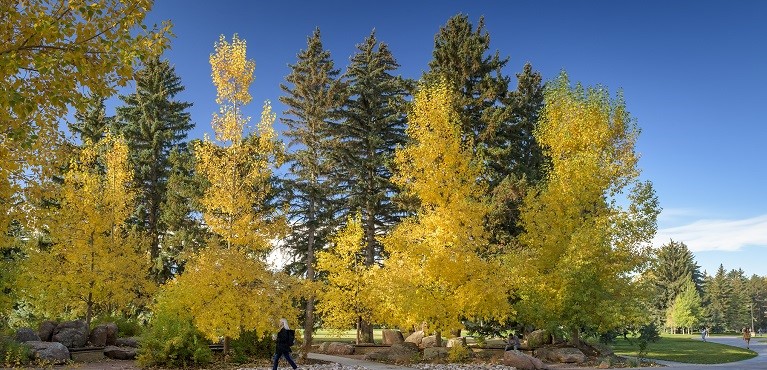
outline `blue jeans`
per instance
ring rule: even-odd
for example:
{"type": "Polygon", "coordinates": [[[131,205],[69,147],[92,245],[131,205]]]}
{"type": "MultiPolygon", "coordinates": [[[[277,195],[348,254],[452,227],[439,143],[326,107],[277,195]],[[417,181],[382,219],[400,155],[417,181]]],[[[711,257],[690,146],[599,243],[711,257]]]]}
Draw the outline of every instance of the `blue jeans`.
{"type": "Polygon", "coordinates": [[[276,352],[273,358],[273,370],[277,370],[278,364],[280,357],[284,356],[285,358],[294,370],[298,367],[297,366],[293,360],[290,355],[290,352],[284,352],[286,351],[281,352],[280,351],[276,352]]]}

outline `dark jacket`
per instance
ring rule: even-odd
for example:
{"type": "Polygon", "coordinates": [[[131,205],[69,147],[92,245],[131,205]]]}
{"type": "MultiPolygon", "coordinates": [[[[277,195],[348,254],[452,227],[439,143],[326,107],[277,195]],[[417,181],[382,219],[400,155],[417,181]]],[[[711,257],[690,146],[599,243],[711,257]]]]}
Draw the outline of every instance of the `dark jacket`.
{"type": "Polygon", "coordinates": [[[294,337],[294,330],[287,330],[283,328],[277,333],[276,346],[276,351],[279,353],[284,352],[291,353],[291,333],[294,337]]]}

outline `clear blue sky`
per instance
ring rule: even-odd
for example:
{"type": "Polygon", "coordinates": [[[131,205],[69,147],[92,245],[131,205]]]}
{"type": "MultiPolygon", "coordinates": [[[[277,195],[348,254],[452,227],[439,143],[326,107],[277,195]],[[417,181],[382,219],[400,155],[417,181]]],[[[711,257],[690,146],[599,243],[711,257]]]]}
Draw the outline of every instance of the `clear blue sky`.
{"type": "Polygon", "coordinates": [[[271,100],[279,117],[284,108],[279,102],[280,85],[315,26],[321,29],[323,42],[338,67],[344,70],[357,45],[375,28],[379,40],[387,43],[401,66],[400,75],[417,79],[428,67],[435,35],[450,17],[460,12],[469,16],[474,25],[483,14],[493,50],[511,58],[505,73],[514,76],[527,61],[549,81],[565,68],[572,80],[588,85],[603,84],[614,92],[622,88],[629,109],[643,131],[637,148],[641,155],[642,177],[653,182],[664,210],[660,218],[657,245],[672,239],[686,243],[703,269],[712,274],[721,263],[727,269],[741,268],[748,274],[767,275],[767,145],[767,1],[426,1],[422,0],[354,1],[203,1],[158,0],[148,18],[150,24],[170,19],[174,25],[172,48],[164,55],[174,64],[187,90],[179,98],[195,103],[190,113],[197,126],[193,138],[210,132],[210,116],[217,108],[208,59],[220,34],[230,39],[235,32],[248,42],[248,56],[256,61],[256,80],[251,89],[254,98],[247,114],[258,118],[263,100],[271,100]]]}

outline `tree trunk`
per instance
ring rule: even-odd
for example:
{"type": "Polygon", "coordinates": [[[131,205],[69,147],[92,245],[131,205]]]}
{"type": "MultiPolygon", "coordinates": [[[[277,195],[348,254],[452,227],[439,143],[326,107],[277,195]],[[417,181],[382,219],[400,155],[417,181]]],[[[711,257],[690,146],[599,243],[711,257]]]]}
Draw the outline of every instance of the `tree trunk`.
{"type": "MultiPolygon", "coordinates": [[[[315,203],[310,201],[309,208],[308,222],[309,224],[307,246],[306,269],[306,279],[311,282],[315,281],[314,262],[314,245],[316,237],[315,203]]],[[[314,310],[315,300],[314,295],[310,295],[307,299],[305,309],[304,331],[303,335],[304,339],[303,350],[301,356],[303,359],[311,348],[313,335],[314,317],[314,310]]]]}
{"type": "Polygon", "coordinates": [[[441,330],[440,332],[439,330],[435,332],[435,336],[436,346],[438,347],[442,347],[442,341],[441,330]]]}
{"type": "Polygon", "coordinates": [[[228,354],[230,349],[230,338],[229,336],[225,336],[223,342],[223,352],[224,354],[228,354]]]}
{"type": "Polygon", "coordinates": [[[580,346],[580,340],[579,333],[579,329],[575,328],[572,328],[571,331],[571,344],[577,348],[581,347],[580,346]]]}

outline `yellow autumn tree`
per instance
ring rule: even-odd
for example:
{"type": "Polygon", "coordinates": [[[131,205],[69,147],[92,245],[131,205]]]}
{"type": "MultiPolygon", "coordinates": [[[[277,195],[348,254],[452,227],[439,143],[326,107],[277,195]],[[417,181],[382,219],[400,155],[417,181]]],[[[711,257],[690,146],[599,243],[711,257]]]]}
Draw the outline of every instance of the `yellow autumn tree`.
{"type": "Polygon", "coordinates": [[[127,221],[134,207],[135,192],[129,188],[132,174],[128,158],[128,147],[122,139],[108,135],[97,143],[86,142],[76,157],[71,162],[60,191],[60,207],[56,209],[43,221],[49,230],[52,245],[31,248],[23,269],[23,275],[19,282],[21,295],[46,317],[68,316],[85,318],[89,325],[94,314],[102,313],[111,314],[126,310],[153,293],[153,286],[148,278],[149,265],[143,240],[139,235],[131,231],[127,221]]]}
{"type": "Polygon", "coordinates": [[[80,109],[89,104],[89,95],[112,96],[117,85],[123,85],[132,78],[133,64],[140,56],[159,55],[166,45],[170,24],[164,25],[161,29],[137,30],[152,7],[153,0],[113,1],[109,0],[55,1],[45,0],[27,0],[23,1],[0,1],[0,121],[0,238],[0,249],[8,245],[6,230],[12,219],[21,220],[32,214],[28,204],[45,195],[46,187],[40,188],[33,186],[50,178],[56,170],[57,152],[62,138],[57,125],[71,108],[80,109]],[[32,194],[22,194],[25,190],[32,194]]]}
{"type": "Polygon", "coordinates": [[[637,155],[634,148],[640,130],[628,113],[622,97],[612,98],[604,87],[585,88],[579,85],[571,87],[567,75],[563,73],[546,88],[545,104],[535,136],[552,162],[545,183],[526,197],[521,212],[521,225],[525,232],[519,237],[523,247],[512,256],[510,268],[521,283],[517,292],[520,298],[517,308],[522,321],[541,327],[566,328],[575,344],[579,341],[580,330],[586,328],[600,332],[635,323],[642,315],[638,301],[643,295],[635,278],[645,265],[647,248],[655,232],[658,204],[651,183],[638,181],[637,155]]]}
{"type": "Polygon", "coordinates": [[[365,263],[365,255],[366,246],[360,215],[355,216],[348,219],[346,225],[331,239],[331,247],[317,254],[317,268],[319,273],[325,275],[325,280],[318,295],[319,300],[316,308],[323,320],[323,327],[332,329],[345,330],[352,326],[356,327],[357,333],[357,343],[362,342],[362,323],[371,321],[373,308],[377,304],[373,290],[379,290],[372,273],[374,270],[365,263]]]}
{"type": "Polygon", "coordinates": [[[411,140],[409,145],[396,151],[394,181],[403,188],[406,195],[418,200],[420,204],[415,215],[405,219],[382,240],[387,256],[382,271],[374,273],[380,280],[381,303],[377,307],[378,321],[408,327],[426,322],[434,330],[441,331],[463,329],[462,321],[467,318],[500,318],[507,314],[506,292],[498,288],[497,265],[489,255],[488,233],[483,224],[490,207],[484,197],[486,185],[482,181],[482,159],[475,156],[470,139],[461,138],[460,119],[454,106],[455,94],[446,82],[423,86],[416,95],[409,119],[407,134],[411,140]]]}
{"type": "Polygon", "coordinates": [[[249,118],[243,115],[243,107],[252,100],[248,89],[254,78],[255,62],[246,58],[246,42],[235,35],[230,43],[222,36],[215,46],[215,51],[210,57],[213,81],[218,90],[217,101],[221,106],[212,121],[216,142],[206,138],[194,145],[197,172],[208,182],[202,200],[204,221],[214,236],[207,243],[206,248],[191,256],[182,274],[167,285],[160,299],[159,309],[188,311],[198,329],[214,341],[221,337],[237,339],[243,330],[255,330],[262,333],[272,331],[280,317],[296,318],[296,313],[291,305],[290,279],[270,271],[264,259],[272,247],[272,242],[284,232],[284,221],[269,204],[271,167],[281,160],[282,150],[272,126],[275,118],[269,103],[265,103],[256,133],[247,135],[249,118]]]}

